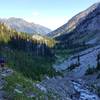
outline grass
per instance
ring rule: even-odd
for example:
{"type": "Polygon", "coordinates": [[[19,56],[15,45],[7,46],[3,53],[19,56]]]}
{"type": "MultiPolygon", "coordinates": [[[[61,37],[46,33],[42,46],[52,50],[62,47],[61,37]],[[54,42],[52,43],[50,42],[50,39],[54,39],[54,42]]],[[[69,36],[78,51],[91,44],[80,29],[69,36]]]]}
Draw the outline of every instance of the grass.
{"type": "Polygon", "coordinates": [[[49,92],[45,93],[36,88],[35,85],[32,85],[37,83],[40,81],[34,81],[24,77],[23,75],[19,73],[14,71],[13,75],[6,77],[5,79],[7,83],[6,85],[5,83],[4,89],[8,94],[8,96],[9,100],[46,100],[46,98],[49,98],[47,100],[54,100],[55,97],[57,100],[58,100],[59,96],[52,91],[52,93],[49,92]],[[14,92],[15,89],[17,84],[20,84],[18,85],[22,86],[23,90],[22,88],[22,93],[20,93],[14,92]],[[26,93],[29,93],[27,92],[31,92],[35,94],[36,96],[32,98],[27,97],[26,93]]]}
{"type": "Polygon", "coordinates": [[[4,88],[4,90],[8,93],[10,100],[12,98],[14,100],[36,100],[37,97],[39,99],[37,100],[42,100],[43,97],[45,97],[45,94],[41,92],[39,91],[41,90],[39,90],[33,86],[33,83],[38,83],[35,81],[33,81],[26,78],[21,74],[16,72],[14,72],[13,75],[6,77],[5,79],[7,83],[4,88]],[[24,92],[20,93],[14,92],[14,88],[15,89],[17,84],[20,84],[18,85],[22,86],[23,89],[21,90],[24,92]],[[27,92],[31,92],[36,94],[36,97],[32,98],[28,98],[26,95],[27,92]]]}

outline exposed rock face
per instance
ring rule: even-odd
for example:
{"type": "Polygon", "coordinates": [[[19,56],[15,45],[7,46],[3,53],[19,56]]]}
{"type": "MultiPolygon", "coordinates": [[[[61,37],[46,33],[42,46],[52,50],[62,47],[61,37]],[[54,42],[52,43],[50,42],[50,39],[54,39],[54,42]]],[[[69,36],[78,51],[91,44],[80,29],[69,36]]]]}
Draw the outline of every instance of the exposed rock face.
{"type": "MultiPolygon", "coordinates": [[[[76,79],[72,77],[67,77],[67,76],[65,77],[58,77],[54,78],[54,77],[50,79],[46,80],[48,79],[42,81],[40,84],[42,86],[46,88],[49,94],[50,93],[54,95],[55,95],[55,99],[57,99],[58,96],[59,99],[57,100],[98,100],[100,99],[96,93],[92,91],[91,92],[89,88],[90,88],[89,84],[86,83],[89,82],[85,80],[87,79],[76,79]]],[[[93,85],[93,81],[91,81],[92,86],[93,85]]],[[[88,80],[91,80],[89,77],[88,80]]],[[[96,85],[98,83],[97,81],[96,85]]]]}
{"type": "Polygon", "coordinates": [[[96,47],[88,49],[79,53],[74,55],[68,58],[70,59],[66,60],[60,64],[58,65],[59,64],[55,64],[53,67],[58,71],[65,70],[71,67],[72,64],[77,64],[78,62],[78,55],[80,55],[80,59],[79,57],[80,61],[79,60],[80,65],[75,67],[70,74],[71,76],[76,77],[82,77],[85,73],[88,68],[93,68],[97,66],[97,56],[100,52],[100,46],[96,46],[96,47]]]}
{"type": "MultiPolygon", "coordinates": [[[[50,80],[45,80],[40,83],[41,85],[41,86],[45,87],[48,91],[49,94],[49,92],[55,94],[55,96],[58,95],[59,96],[59,100],[62,100],[63,97],[63,100],[67,100],[66,97],[67,99],[70,95],[75,93],[74,88],[72,83],[71,85],[71,81],[63,78],[54,78],[56,77],[49,79],[50,80]],[[68,87],[67,88],[67,86],[68,86],[68,87]]],[[[69,100],[69,99],[68,98],[68,100],[69,100]]]]}
{"type": "Polygon", "coordinates": [[[92,40],[95,40],[91,42],[98,43],[96,42],[100,41],[99,36],[100,36],[99,32],[100,34],[100,3],[96,3],[86,10],[80,13],[75,16],[70,20],[69,19],[68,23],[62,26],[56,30],[50,33],[51,36],[55,37],[59,40],[63,41],[72,40],[74,43],[77,42],[75,43],[80,42],[84,42],[82,41],[88,42],[92,40]]]}
{"type": "Polygon", "coordinates": [[[18,18],[12,18],[14,17],[7,19],[0,19],[0,22],[2,22],[6,24],[9,28],[14,29],[20,32],[24,32],[32,34],[35,33],[39,33],[44,35],[50,32],[51,30],[43,26],[37,24],[31,23],[28,22],[22,19],[18,18]]]}

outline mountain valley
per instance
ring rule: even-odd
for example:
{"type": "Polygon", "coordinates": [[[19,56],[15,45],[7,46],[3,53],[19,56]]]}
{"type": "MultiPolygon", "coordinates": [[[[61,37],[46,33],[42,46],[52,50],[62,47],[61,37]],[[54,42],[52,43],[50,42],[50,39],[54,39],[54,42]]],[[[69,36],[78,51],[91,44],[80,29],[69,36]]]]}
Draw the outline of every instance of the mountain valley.
{"type": "Polygon", "coordinates": [[[81,12],[75,16],[65,24],[59,28],[51,32],[49,29],[42,26],[27,22],[22,19],[16,18],[4,19],[0,19],[0,75],[0,100],[100,100],[100,2],[94,4],[86,10],[81,12]]]}

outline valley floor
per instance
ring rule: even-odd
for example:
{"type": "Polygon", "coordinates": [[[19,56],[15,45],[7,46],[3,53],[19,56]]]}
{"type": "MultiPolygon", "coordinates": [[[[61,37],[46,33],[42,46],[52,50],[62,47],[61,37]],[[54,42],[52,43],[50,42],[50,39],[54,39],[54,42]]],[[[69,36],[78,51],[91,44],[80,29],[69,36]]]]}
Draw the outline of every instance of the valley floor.
{"type": "Polygon", "coordinates": [[[85,76],[81,78],[76,78],[65,76],[64,77],[58,76],[51,78],[47,77],[41,82],[33,82],[30,80],[26,79],[12,70],[13,69],[5,68],[4,70],[0,72],[0,100],[100,100],[99,95],[100,97],[100,90],[98,90],[98,87],[100,87],[100,77],[98,77],[99,73],[95,73],[92,75],[85,76]]]}
{"type": "Polygon", "coordinates": [[[79,66],[72,69],[71,69],[69,73],[67,70],[68,61],[70,61],[69,65],[70,64],[73,62],[77,62],[77,54],[65,61],[61,64],[57,65],[56,65],[58,69],[59,65],[60,67],[64,66],[65,70],[61,70],[63,76],[57,76],[57,75],[51,78],[47,76],[40,82],[38,81],[34,81],[30,79],[25,78],[23,75],[17,72],[12,70],[13,69],[5,68],[0,70],[0,100],[100,100],[100,71],[94,72],[92,74],[88,75],[84,75],[89,67],[88,64],[92,65],[91,66],[92,69],[94,64],[96,66],[97,62],[96,64],[97,55],[100,50],[100,47],[94,47],[96,48],[91,48],[80,53],[80,64],[79,66]],[[84,73],[80,73],[83,72],[84,70],[84,73]]]}

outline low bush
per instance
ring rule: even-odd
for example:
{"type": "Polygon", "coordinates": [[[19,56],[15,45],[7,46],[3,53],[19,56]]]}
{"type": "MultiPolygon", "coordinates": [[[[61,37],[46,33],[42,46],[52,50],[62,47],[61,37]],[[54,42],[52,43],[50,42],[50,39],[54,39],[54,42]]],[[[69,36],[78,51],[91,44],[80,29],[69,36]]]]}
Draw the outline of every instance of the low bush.
{"type": "Polygon", "coordinates": [[[92,68],[89,67],[86,72],[85,75],[90,75],[96,72],[96,68],[92,67],[92,68]]]}

